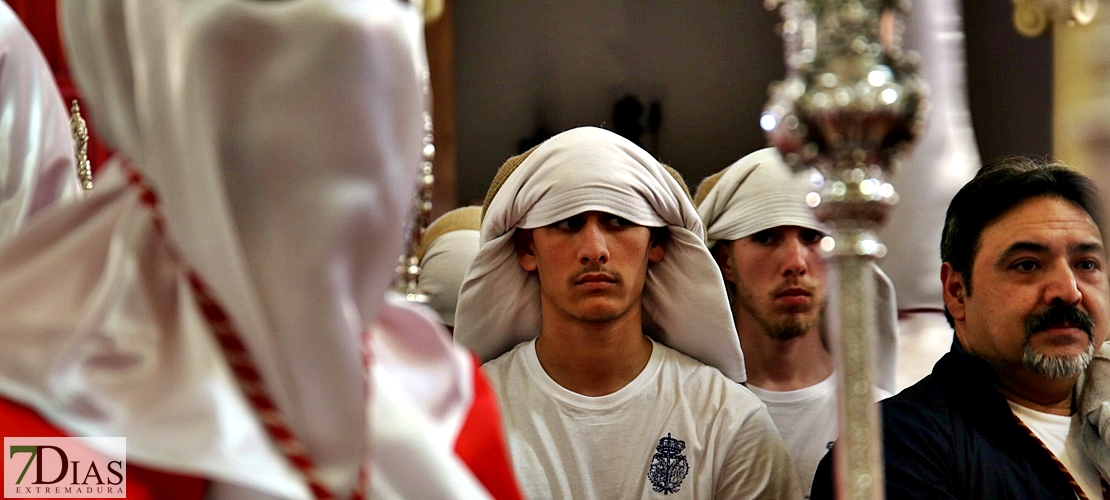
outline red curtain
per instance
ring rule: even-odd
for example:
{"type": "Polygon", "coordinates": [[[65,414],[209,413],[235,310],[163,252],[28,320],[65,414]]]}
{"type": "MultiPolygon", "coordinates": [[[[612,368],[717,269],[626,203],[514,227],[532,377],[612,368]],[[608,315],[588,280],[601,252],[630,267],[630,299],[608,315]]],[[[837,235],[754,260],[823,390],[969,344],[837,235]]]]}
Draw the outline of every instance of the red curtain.
{"type": "Polygon", "coordinates": [[[53,72],[67,106],[73,99],[77,99],[82,108],[82,115],[85,119],[90,130],[90,138],[88,146],[88,155],[94,174],[98,169],[111,155],[112,151],[105,146],[96,135],[95,126],[87,113],[87,109],[72,81],[65,58],[63,46],[60,39],[57,12],[57,5],[56,1],[31,0],[5,0],[22,21],[39,45],[53,72]]]}

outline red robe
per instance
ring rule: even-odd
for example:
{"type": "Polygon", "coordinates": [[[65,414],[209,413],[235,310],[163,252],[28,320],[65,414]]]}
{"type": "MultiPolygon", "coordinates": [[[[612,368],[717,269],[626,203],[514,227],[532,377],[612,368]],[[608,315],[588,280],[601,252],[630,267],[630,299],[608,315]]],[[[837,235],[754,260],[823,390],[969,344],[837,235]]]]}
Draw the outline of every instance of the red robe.
{"type": "MultiPolygon", "coordinates": [[[[480,370],[478,360],[474,358],[474,400],[455,444],[455,452],[496,500],[517,500],[522,498],[516,483],[502,431],[494,393],[480,370]]],[[[126,482],[127,498],[133,500],[198,500],[203,498],[210,482],[205,478],[152,469],[130,462],[126,470],[126,482]]],[[[68,437],[67,433],[48,422],[31,409],[0,397],[0,437],[68,437]]]]}

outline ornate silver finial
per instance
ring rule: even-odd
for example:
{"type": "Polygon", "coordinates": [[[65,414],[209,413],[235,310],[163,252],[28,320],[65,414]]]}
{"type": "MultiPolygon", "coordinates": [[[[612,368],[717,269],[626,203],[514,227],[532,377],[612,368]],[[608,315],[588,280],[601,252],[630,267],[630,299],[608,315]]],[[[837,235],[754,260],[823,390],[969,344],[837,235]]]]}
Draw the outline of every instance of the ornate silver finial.
{"type": "Polygon", "coordinates": [[[81,116],[78,102],[75,98],[71,103],[70,112],[70,118],[71,132],[75,143],[76,171],[82,189],[87,193],[93,189],[93,182],[91,168],[87,155],[87,149],[89,137],[88,131],[85,120],[81,116]]]}
{"type": "Polygon", "coordinates": [[[784,20],[782,29],[786,50],[787,78],[776,84],[760,122],[770,141],[797,171],[814,167],[825,177],[821,191],[806,198],[818,218],[832,227],[832,236],[820,242],[837,269],[837,306],[828,310],[831,324],[840,326],[831,339],[838,367],[840,404],[837,490],[846,498],[882,498],[884,485],[879,413],[872,400],[875,369],[874,353],[878,335],[873,309],[876,294],[872,263],[887,252],[875,233],[885,222],[897,195],[886,179],[921,128],[926,86],[917,76],[914,58],[901,52],[902,15],[908,10],[908,0],[772,0],[766,5],[779,7],[784,20]]]}
{"type": "Polygon", "coordinates": [[[429,297],[419,288],[419,279],[421,272],[420,262],[416,255],[416,251],[420,244],[425,230],[430,222],[431,216],[434,181],[433,169],[435,152],[432,117],[430,111],[430,74],[426,69],[423,75],[425,101],[424,122],[424,133],[419,177],[413,216],[409,230],[409,235],[404,254],[399,259],[394,288],[410,302],[428,303],[429,297]]]}

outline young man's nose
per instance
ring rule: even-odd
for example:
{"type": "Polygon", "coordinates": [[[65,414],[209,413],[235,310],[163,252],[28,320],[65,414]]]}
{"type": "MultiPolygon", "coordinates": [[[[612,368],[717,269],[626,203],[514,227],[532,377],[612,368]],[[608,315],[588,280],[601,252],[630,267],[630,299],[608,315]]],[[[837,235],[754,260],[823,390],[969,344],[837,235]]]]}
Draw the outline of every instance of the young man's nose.
{"type": "Polygon", "coordinates": [[[579,253],[579,259],[582,264],[587,264],[595,261],[601,263],[606,263],[609,259],[609,254],[605,231],[602,228],[599,221],[595,218],[589,218],[578,235],[579,253]]]}
{"type": "Polygon", "coordinates": [[[808,270],[808,261],[812,249],[807,245],[798,237],[792,235],[784,239],[782,244],[778,252],[781,260],[782,272],[784,276],[799,275],[804,275],[808,270]]]}

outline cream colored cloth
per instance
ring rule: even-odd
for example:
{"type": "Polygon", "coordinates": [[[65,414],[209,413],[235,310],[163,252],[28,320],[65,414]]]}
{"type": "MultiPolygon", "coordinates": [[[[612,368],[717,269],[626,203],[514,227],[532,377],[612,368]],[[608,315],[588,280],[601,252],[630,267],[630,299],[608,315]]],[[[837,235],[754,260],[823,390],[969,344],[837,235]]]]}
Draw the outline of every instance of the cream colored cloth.
{"type": "Polygon", "coordinates": [[[538,228],[587,211],[599,211],[617,215],[641,226],[669,228],[671,235],[663,261],[649,267],[642,303],[647,330],[659,342],[718,369],[735,382],[746,381],[743,357],[729,310],[723,280],[703,240],[704,229],[695,209],[678,180],[644,150],[612,132],[592,127],[583,127],[560,133],[534,149],[504,182],[489,203],[482,222],[481,247],[466,276],[460,294],[454,338],[477,353],[483,361],[493,360],[519,343],[537,337],[540,332],[540,296],[538,278],[519,267],[512,235],[517,228],[538,228]]]}
{"type": "Polygon", "coordinates": [[[430,224],[424,233],[424,238],[417,252],[421,268],[419,280],[420,289],[429,299],[428,305],[437,312],[445,325],[453,326],[455,322],[455,314],[459,290],[468,267],[478,252],[479,244],[479,230],[481,222],[481,206],[466,206],[445,213],[430,224]]]}
{"type": "Polygon", "coordinates": [[[208,498],[311,498],[308,487],[267,437],[233,377],[185,275],[195,269],[226,310],[278,408],[317,466],[323,483],[343,498],[354,489],[360,465],[366,462],[372,498],[484,498],[486,493],[450,448],[471,402],[472,361],[435,323],[385,298],[401,248],[422,148],[424,63],[420,6],[392,0],[304,0],[288,2],[245,2],[237,0],[66,0],[59,7],[68,61],[100,134],[147,177],[143,181],[114,162],[106,166],[93,196],[38,216],[0,252],[0,394],[30,406],[70,434],[127,437],[129,461],[212,480],[208,498]],[[361,358],[360,333],[369,328],[372,338],[370,387],[361,358]],[[143,183],[148,183],[162,200],[157,207],[143,183]]]}
{"type": "MultiPolygon", "coordinates": [[[[707,241],[710,247],[718,241],[734,241],[771,228],[783,226],[798,226],[827,233],[829,229],[818,221],[805,201],[808,193],[818,191],[823,178],[812,172],[795,174],[785,162],[776,148],[765,148],[747,155],[720,172],[702,182],[695,196],[700,216],[707,226],[707,241]]],[[[891,393],[896,392],[897,336],[898,321],[896,295],[892,281],[877,265],[872,264],[876,286],[875,315],[878,334],[877,372],[875,384],[882,389],[891,393]]],[[[835,303],[835,282],[830,280],[827,292],[830,304],[835,303]]]]}
{"type": "Polygon", "coordinates": [[[0,3],[0,111],[0,143],[4,144],[0,152],[0,242],[6,239],[24,225],[30,217],[59,201],[76,199],[80,190],[75,167],[74,146],[66,108],[49,66],[36,43],[7,3],[0,3]]]}
{"type": "Polygon", "coordinates": [[[1084,450],[1099,471],[1102,478],[1110,481],[1110,342],[1106,342],[1097,351],[1083,377],[1083,382],[1079,400],[1079,416],[1085,420],[1081,437],[1084,444],[1084,450]]]}
{"type": "MultiPolygon", "coordinates": [[[[896,394],[899,390],[897,379],[898,369],[899,335],[899,319],[897,305],[897,296],[894,283],[876,263],[872,262],[871,266],[874,272],[876,286],[874,307],[876,318],[877,340],[875,357],[876,363],[876,385],[892,394],[896,394]]],[[[833,293],[829,293],[830,300],[834,300],[833,293]]]]}

